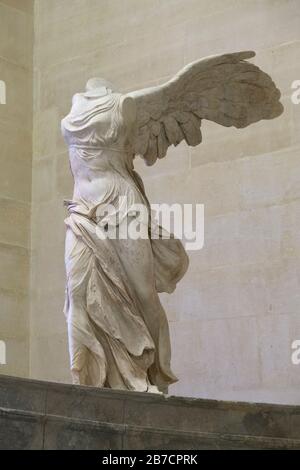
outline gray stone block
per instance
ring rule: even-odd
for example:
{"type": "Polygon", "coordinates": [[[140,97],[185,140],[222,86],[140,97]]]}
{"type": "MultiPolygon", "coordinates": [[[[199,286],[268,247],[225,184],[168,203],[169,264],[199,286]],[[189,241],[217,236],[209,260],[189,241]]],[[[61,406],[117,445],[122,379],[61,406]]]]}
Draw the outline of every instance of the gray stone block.
{"type": "Polygon", "coordinates": [[[49,450],[115,450],[122,449],[122,440],[124,432],[124,427],[119,425],[107,424],[101,424],[89,421],[71,419],[60,417],[48,417],[46,419],[45,428],[44,449],[49,450]]]}
{"type": "Polygon", "coordinates": [[[45,413],[46,395],[46,383],[37,381],[5,376],[0,375],[0,407],[7,408],[45,413]]]}
{"type": "Polygon", "coordinates": [[[124,450],[197,450],[216,450],[217,448],[215,437],[212,438],[201,436],[196,433],[178,432],[141,428],[140,429],[128,427],[125,434],[123,444],[124,442],[124,450]]]}
{"type": "Polygon", "coordinates": [[[30,413],[26,412],[24,413],[16,411],[0,409],[0,450],[38,450],[43,448],[43,416],[38,414],[30,413]]]}
{"type": "Polygon", "coordinates": [[[207,432],[224,434],[229,433],[261,436],[288,437],[290,428],[290,414],[286,407],[279,407],[268,405],[218,402],[211,400],[194,400],[175,398],[171,397],[163,400],[153,399],[151,401],[137,400],[126,400],[125,407],[125,415],[124,422],[128,424],[135,425],[186,431],[207,432]]]}
{"type": "Polygon", "coordinates": [[[300,407],[278,405],[226,402],[175,397],[165,397],[160,395],[77,386],[0,376],[0,449],[149,449],[192,449],[300,449],[300,407]]]}
{"type": "Polygon", "coordinates": [[[300,410],[298,407],[291,411],[291,416],[290,421],[291,419],[290,426],[290,437],[300,439],[300,410]]]}
{"type": "Polygon", "coordinates": [[[268,449],[272,450],[281,449],[300,449],[300,440],[273,438],[244,435],[236,435],[212,433],[193,433],[181,431],[181,432],[168,431],[164,430],[128,427],[124,439],[124,449],[132,450],[135,449],[170,450],[251,450],[268,449]]]}
{"type": "Polygon", "coordinates": [[[76,418],[89,419],[96,421],[115,423],[123,423],[124,415],[124,398],[117,393],[113,393],[109,390],[98,390],[95,388],[57,384],[49,384],[48,389],[46,414],[59,415],[76,418]]]}
{"type": "Polygon", "coordinates": [[[296,450],[300,449],[300,441],[288,439],[274,438],[251,436],[246,435],[242,436],[232,436],[228,435],[226,436],[215,436],[215,440],[217,445],[218,450],[292,450],[296,450]]]}

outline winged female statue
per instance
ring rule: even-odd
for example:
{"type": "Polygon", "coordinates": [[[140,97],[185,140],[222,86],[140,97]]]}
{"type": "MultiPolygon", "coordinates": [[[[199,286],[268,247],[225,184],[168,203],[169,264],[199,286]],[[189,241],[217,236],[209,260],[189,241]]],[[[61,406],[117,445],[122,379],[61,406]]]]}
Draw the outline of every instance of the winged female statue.
{"type": "Polygon", "coordinates": [[[154,226],[157,236],[153,237],[153,224],[150,207],[141,179],[134,169],[134,156],[141,156],[149,166],[166,155],[168,148],[184,140],[192,147],[201,143],[201,119],[213,121],[220,125],[241,128],[261,120],[274,118],[282,114],[283,108],[279,100],[281,94],[269,76],[248,60],[255,56],[254,52],[247,51],[204,58],[189,64],[165,84],[121,95],[109,82],[97,78],[89,80],[85,92],[74,95],[71,111],[62,121],[62,132],[69,149],[70,165],[74,180],[73,199],[65,202],[68,208],[65,255],[67,281],[66,288],[65,315],[67,320],[71,371],[73,383],[127,390],[158,392],[167,390],[168,385],[178,381],[170,367],[171,350],[167,318],[159,298],[158,292],[172,292],[188,268],[188,259],[180,239],[160,236],[160,226],[154,226]],[[147,237],[105,236],[113,225],[119,228],[137,218],[136,212],[130,209],[136,204],[142,205],[146,210],[147,237]]]}

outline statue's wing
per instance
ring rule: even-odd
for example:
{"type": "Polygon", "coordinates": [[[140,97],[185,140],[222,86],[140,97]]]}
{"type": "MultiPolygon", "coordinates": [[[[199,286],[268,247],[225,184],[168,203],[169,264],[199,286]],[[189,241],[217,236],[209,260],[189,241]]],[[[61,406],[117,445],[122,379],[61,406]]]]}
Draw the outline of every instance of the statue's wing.
{"type": "Polygon", "coordinates": [[[271,78],[258,67],[245,60],[255,56],[255,52],[249,51],[208,57],[194,62],[185,67],[169,81],[159,86],[136,91],[128,94],[135,100],[137,113],[136,126],[133,142],[135,154],[143,157],[148,165],[152,165],[157,159],[165,156],[170,145],[177,145],[184,139],[188,145],[195,146],[201,142],[201,133],[200,128],[202,119],[208,119],[224,126],[245,127],[262,119],[271,119],[280,115],[283,111],[283,107],[279,100],[280,93],[271,78]]]}

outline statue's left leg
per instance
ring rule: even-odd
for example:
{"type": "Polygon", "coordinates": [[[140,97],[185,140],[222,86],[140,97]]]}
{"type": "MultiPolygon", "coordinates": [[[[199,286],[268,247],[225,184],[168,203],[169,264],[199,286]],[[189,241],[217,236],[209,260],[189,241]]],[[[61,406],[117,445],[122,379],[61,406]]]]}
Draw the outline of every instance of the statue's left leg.
{"type": "Polygon", "coordinates": [[[149,369],[149,377],[150,385],[158,386],[161,391],[166,392],[168,384],[178,381],[170,369],[171,351],[169,329],[166,314],[162,306],[156,289],[155,282],[153,256],[150,239],[141,239],[111,240],[122,262],[130,288],[138,305],[144,321],[153,340],[155,345],[155,362],[149,369]]]}

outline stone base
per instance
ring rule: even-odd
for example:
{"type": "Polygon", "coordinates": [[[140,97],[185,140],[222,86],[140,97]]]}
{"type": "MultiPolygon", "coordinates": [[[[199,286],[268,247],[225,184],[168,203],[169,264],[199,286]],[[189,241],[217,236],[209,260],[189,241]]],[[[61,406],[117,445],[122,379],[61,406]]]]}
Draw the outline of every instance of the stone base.
{"type": "Polygon", "coordinates": [[[278,405],[226,402],[210,400],[169,397],[152,394],[119,391],[37,381],[4,376],[0,376],[0,449],[174,449],[300,449],[300,407],[278,405]]]}

